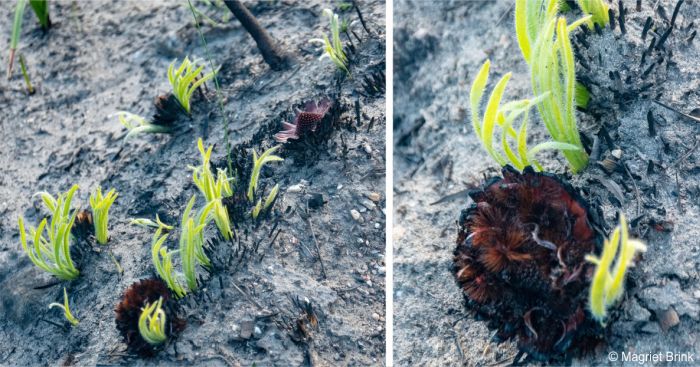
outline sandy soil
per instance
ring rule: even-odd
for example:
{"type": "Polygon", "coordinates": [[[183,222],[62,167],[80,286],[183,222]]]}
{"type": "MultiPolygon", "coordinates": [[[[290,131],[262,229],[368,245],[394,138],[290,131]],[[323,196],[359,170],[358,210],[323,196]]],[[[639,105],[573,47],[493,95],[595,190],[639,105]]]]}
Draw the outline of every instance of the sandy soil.
{"type": "MultiPolygon", "coordinates": [[[[38,93],[27,97],[19,72],[9,81],[0,81],[0,168],[0,365],[202,364],[211,365],[382,365],[384,361],[384,233],[385,101],[382,93],[365,98],[356,93],[365,75],[384,69],[385,29],[384,2],[360,1],[371,36],[358,23],[352,27],[360,37],[351,67],[352,77],[340,80],[330,60],[317,61],[320,54],[307,40],[328,32],[327,20],[319,15],[331,2],[270,2],[250,4],[250,9],[297,62],[288,71],[274,72],[264,63],[252,39],[234,19],[220,27],[202,26],[214,63],[222,65],[221,82],[231,145],[250,154],[273,145],[272,136],[303,101],[338,95],[341,113],[327,142],[312,149],[312,156],[285,149],[279,152],[287,160],[264,169],[262,181],[268,189],[277,181],[282,185],[275,218],[255,227],[250,221],[238,222],[239,242],[218,244],[215,250],[233,262],[204,281],[202,291],[180,301],[189,326],[154,359],[144,360],[129,356],[114,324],[114,308],[124,290],[135,281],[154,275],[150,254],[151,231],[128,224],[131,217],[154,217],[157,212],[165,222],[175,223],[192,194],[198,193],[187,165],[198,164],[197,137],[204,136],[207,144],[215,144],[213,163],[225,164],[224,120],[219,110],[213,85],[193,102],[192,119],[179,119],[180,128],[174,135],[140,136],[123,145],[125,131],[112,114],[122,109],[150,117],[154,98],[170,89],[165,72],[173,58],[207,57],[188,8],[180,2],[51,2],[52,29],[45,35],[27,10],[20,46],[38,93]],[[33,224],[46,214],[32,195],[36,191],[63,192],[76,183],[81,186],[74,205],[88,206],[88,193],[98,185],[116,188],[120,194],[111,212],[111,242],[87,255],[78,280],[35,290],[54,279],[37,269],[20,249],[16,218],[21,215],[33,224]],[[294,322],[299,313],[291,299],[308,297],[321,321],[308,342],[293,341],[294,322]],[[50,323],[64,324],[62,313],[46,305],[62,299],[62,286],[66,286],[79,327],[65,329],[50,323]],[[326,204],[303,215],[310,194],[322,194],[326,204]],[[125,270],[120,276],[107,253],[111,251],[125,270]],[[370,193],[382,193],[376,202],[369,200],[370,193]],[[360,213],[359,221],[350,216],[353,209],[360,213]],[[354,109],[359,102],[359,120],[354,109]]],[[[6,2],[0,11],[0,33],[9,35],[14,11],[6,2]]],[[[7,37],[0,38],[0,49],[8,49],[7,37]]],[[[217,229],[212,224],[205,233],[213,238],[217,229]]],[[[358,18],[353,11],[340,17],[358,18]]],[[[169,246],[176,247],[175,234],[169,246]]]]}
{"type": "MultiPolygon", "coordinates": [[[[596,147],[590,168],[570,180],[599,213],[606,232],[613,228],[618,210],[633,219],[632,232],[646,241],[650,249],[629,277],[627,295],[619,307],[620,317],[608,325],[605,345],[591,354],[569,361],[575,365],[622,364],[608,360],[608,352],[664,353],[668,352],[700,354],[700,298],[698,237],[700,226],[698,193],[699,183],[698,122],[682,117],[651,102],[654,98],[687,112],[700,105],[700,69],[697,65],[700,49],[698,41],[686,41],[697,26],[690,23],[700,15],[698,2],[687,2],[680,8],[675,27],[662,49],[652,53],[657,66],[643,79],[647,64],[641,69],[639,61],[652,36],[658,40],[668,26],[676,1],[660,1],[659,8],[651,9],[658,2],[643,1],[641,11],[635,10],[635,2],[627,1],[626,34],[622,34],[619,26],[587,37],[588,48],[577,39],[578,77],[590,86],[593,100],[588,112],[577,113],[589,147],[596,147]],[[621,149],[621,160],[609,174],[597,162],[611,157],[615,149],[621,149]],[[654,26],[645,40],[640,39],[646,16],[653,16],[654,26]],[[615,92],[634,90],[651,82],[649,90],[620,98],[615,92]],[[648,128],[648,111],[655,122],[655,135],[648,128]],[[609,79],[610,72],[618,71],[622,78],[609,79]],[[662,319],[671,320],[678,315],[678,323],[661,323],[662,319]],[[587,69],[580,66],[582,57],[589,63],[587,69]],[[601,126],[611,135],[607,140],[601,126]]],[[[488,366],[509,364],[518,350],[512,342],[498,345],[490,341],[493,334],[482,321],[476,321],[463,305],[463,298],[450,271],[460,211],[470,203],[463,194],[432,206],[447,195],[478,187],[486,177],[497,175],[499,170],[482,149],[469,126],[467,102],[469,86],[480,65],[488,58],[492,61],[490,86],[508,71],[514,72],[507,93],[508,100],[531,97],[528,68],[522,59],[513,30],[512,2],[401,1],[395,4],[394,181],[395,208],[394,231],[394,353],[396,365],[455,365],[488,366]]],[[[542,158],[547,170],[569,176],[561,158],[551,155],[542,158]]],[[[540,141],[546,136],[541,127],[533,132],[531,139],[540,141]]],[[[612,8],[619,14],[617,3],[612,8]]],[[[694,365],[687,362],[673,365],[694,365]]]]}

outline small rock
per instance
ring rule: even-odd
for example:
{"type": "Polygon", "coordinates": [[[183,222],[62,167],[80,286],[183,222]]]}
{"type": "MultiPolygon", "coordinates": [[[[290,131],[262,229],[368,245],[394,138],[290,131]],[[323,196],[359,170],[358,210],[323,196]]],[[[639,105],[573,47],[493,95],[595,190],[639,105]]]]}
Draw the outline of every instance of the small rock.
{"type": "Polygon", "coordinates": [[[252,320],[249,320],[241,322],[240,329],[240,337],[244,339],[250,339],[253,334],[255,326],[253,321],[252,320]]]}
{"type": "Polygon", "coordinates": [[[324,205],[325,203],[324,199],[322,194],[318,193],[311,193],[309,198],[308,201],[308,207],[312,209],[317,209],[324,205]]]}
{"type": "Polygon", "coordinates": [[[360,238],[357,239],[359,244],[364,244],[364,239],[360,238]]]}
{"type": "Polygon", "coordinates": [[[659,323],[663,331],[666,332],[670,329],[678,325],[680,321],[679,317],[676,311],[671,307],[664,312],[659,315],[659,323]]]}
{"type": "Polygon", "coordinates": [[[378,273],[381,275],[385,274],[385,267],[379,266],[381,267],[377,267],[378,273]]]}
{"type": "Polygon", "coordinates": [[[370,144],[365,142],[363,145],[363,147],[366,153],[370,154],[372,153],[372,149],[370,145],[368,145],[370,144]]]}
{"type": "Polygon", "coordinates": [[[363,223],[364,221],[364,220],[358,211],[354,209],[353,209],[349,211],[351,215],[354,220],[360,223],[363,223]]]}
{"type": "Polygon", "coordinates": [[[287,188],[287,192],[292,193],[298,193],[303,191],[303,185],[301,184],[297,184],[295,185],[290,186],[287,188]]]}
{"type": "Polygon", "coordinates": [[[337,191],[340,191],[343,187],[343,185],[342,184],[338,184],[336,188],[337,191]]]}
{"type": "Polygon", "coordinates": [[[375,312],[376,313],[374,313],[370,316],[372,316],[372,319],[376,320],[374,321],[379,321],[380,317],[380,315],[379,314],[375,312]]]}
{"type": "Polygon", "coordinates": [[[363,206],[369,210],[373,210],[376,206],[373,201],[367,200],[361,200],[360,202],[363,206]]]}
{"type": "Polygon", "coordinates": [[[377,201],[378,203],[381,199],[381,195],[380,194],[375,192],[372,192],[367,195],[369,199],[376,203],[377,201]]]}
{"type": "Polygon", "coordinates": [[[613,149],[615,150],[611,151],[611,155],[617,159],[620,159],[623,153],[621,149],[613,149]]]}
{"type": "Polygon", "coordinates": [[[658,323],[654,322],[647,322],[641,329],[641,331],[647,333],[651,334],[655,334],[661,332],[661,329],[658,323]]]}
{"type": "Polygon", "coordinates": [[[641,306],[636,300],[632,300],[628,310],[628,312],[632,320],[637,322],[648,321],[651,315],[649,311],[641,306]]]}
{"type": "Polygon", "coordinates": [[[256,338],[260,338],[262,335],[262,331],[260,327],[256,326],[255,325],[254,331],[254,335],[256,338]]]}
{"type": "Polygon", "coordinates": [[[693,293],[694,297],[695,298],[700,299],[700,290],[697,290],[693,293]]]}
{"type": "Polygon", "coordinates": [[[375,223],[374,226],[376,229],[380,229],[381,228],[381,224],[379,223],[375,223]]]}

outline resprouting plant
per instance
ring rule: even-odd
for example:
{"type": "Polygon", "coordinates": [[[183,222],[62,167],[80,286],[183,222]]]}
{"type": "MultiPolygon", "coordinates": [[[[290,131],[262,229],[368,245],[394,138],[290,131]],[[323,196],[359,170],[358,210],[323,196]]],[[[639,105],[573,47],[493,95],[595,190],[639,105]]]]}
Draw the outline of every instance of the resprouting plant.
{"type": "MultiPolygon", "coordinates": [[[[278,145],[267,150],[259,157],[255,149],[253,149],[253,167],[248,188],[247,195],[248,201],[252,203],[255,202],[255,191],[257,190],[258,182],[261,170],[264,165],[269,162],[282,161],[285,159],[272,154],[282,146],[278,145]]],[[[265,201],[266,205],[270,205],[274,200],[278,191],[278,186],[276,191],[274,188],[270,193],[265,201]]],[[[260,205],[260,200],[256,206],[258,209],[253,208],[253,217],[256,219],[261,210],[260,205]]],[[[264,208],[267,209],[267,206],[264,208]]]]}
{"type": "Polygon", "coordinates": [[[160,220],[160,219],[157,213],[155,223],[153,220],[145,218],[139,218],[131,219],[130,224],[135,225],[146,227],[153,227],[153,228],[166,230],[168,231],[173,229],[174,227],[166,224],[160,220]]]}
{"type": "Polygon", "coordinates": [[[191,291],[195,291],[197,287],[196,267],[197,263],[206,267],[210,267],[211,263],[204,251],[204,241],[203,230],[209,222],[209,215],[215,205],[215,201],[210,202],[202,209],[196,215],[192,216],[192,211],[197,195],[193,195],[183,213],[181,224],[181,229],[179,248],[183,272],[188,287],[191,291]]]}
{"type": "Polygon", "coordinates": [[[51,24],[49,17],[48,2],[47,0],[17,0],[15,8],[14,19],[11,37],[10,39],[9,58],[7,73],[7,78],[10,79],[13,67],[14,59],[19,42],[22,25],[22,19],[28,2],[37,17],[41,27],[45,30],[49,28],[51,24]]]}
{"type": "Polygon", "coordinates": [[[173,90],[173,94],[187,113],[191,114],[191,107],[190,103],[191,97],[195,90],[206,82],[214,77],[216,70],[200,76],[205,66],[197,66],[197,62],[191,62],[187,56],[183,61],[177,69],[175,69],[176,59],[171,63],[168,69],[168,78],[173,90]]]}
{"type": "Polygon", "coordinates": [[[535,95],[539,96],[548,93],[548,97],[538,104],[539,113],[554,142],[569,144],[580,148],[576,150],[561,150],[569,163],[571,170],[576,173],[584,169],[588,163],[588,157],[581,142],[575,114],[576,98],[576,84],[574,55],[569,37],[569,33],[581,25],[591,20],[592,16],[587,16],[568,25],[565,17],[557,17],[559,6],[559,0],[516,0],[515,11],[515,22],[516,34],[521,51],[526,61],[530,65],[531,83],[535,95]]]}
{"type": "Polygon", "coordinates": [[[327,57],[335,64],[337,68],[343,71],[347,74],[350,74],[348,67],[348,60],[343,48],[340,38],[340,28],[341,26],[338,15],[334,13],[329,9],[323,9],[322,16],[328,17],[330,22],[331,40],[324,34],[322,39],[318,38],[312,39],[308,42],[322,44],[324,52],[320,59],[327,57]]]}
{"type": "Polygon", "coordinates": [[[490,62],[488,59],[481,68],[472,85],[470,93],[470,101],[473,129],[487,152],[496,162],[502,166],[509,164],[521,171],[527,166],[534,166],[538,171],[543,169],[534,157],[537,153],[544,150],[579,150],[577,146],[563,142],[551,141],[541,143],[528,150],[527,143],[527,129],[529,110],[549,97],[549,91],[531,100],[527,99],[509,102],[501,105],[501,101],[507,84],[511,76],[511,72],[504,75],[495,86],[488,100],[484,115],[480,116],[479,109],[489,77],[490,62]],[[501,148],[503,155],[494,147],[494,142],[497,126],[501,131],[501,148]],[[522,121],[518,130],[514,129],[514,122],[522,115],[522,121]],[[509,139],[516,141],[516,150],[511,147],[509,139]]]}
{"type": "Polygon", "coordinates": [[[94,193],[90,197],[90,205],[93,212],[93,217],[96,239],[98,243],[105,245],[109,239],[108,232],[108,216],[110,208],[116,199],[118,195],[114,189],[109,190],[106,195],[102,195],[101,187],[98,186],[94,193]]]}
{"type": "MultiPolygon", "coordinates": [[[[609,5],[601,0],[577,0],[576,2],[583,12],[592,15],[591,22],[597,24],[601,27],[605,27],[609,22],[609,5]]],[[[592,29],[594,27],[590,24],[592,29]]]]}
{"type": "Polygon", "coordinates": [[[69,302],[66,289],[64,286],[64,303],[62,304],[57,303],[53,303],[49,304],[49,309],[56,307],[60,308],[64,311],[64,315],[67,320],[74,327],[79,324],[79,320],[75,318],[71,312],[69,305],[69,302]]]}
{"type": "Polygon", "coordinates": [[[168,247],[162,247],[168,236],[167,234],[162,234],[162,230],[160,227],[154,235],[152,243],[152,260],[158,276],[165,282],[167,286],[174,294],[176,298],[182,298],[187,294],[187,290],[182,285],[174,272],[172,256],[180,250],[168,251],[168,247]]]}
{"type": "Polygon", "coordinates": [[[163,298],[161,296],[158,301],[152,304],[148,304],[143,308],[140,316],[138,325],[140,334],[146,342],[152,345],[158,345],[163,343],[168,339],[165,333],[166,315],[162,307],[163,298]]]}
{"type": "Polygon", "coordinates": [[[607,309],[620,299],[624,292],[624,281],[626,273],[629,267],[633,266],[632,262],[637,252],[646,252],[646,245],[639,240],[629,239],[626,219],[621,212],[619,226],[615,229],[610,238],[605,240],[602,254],[599,258],[592,255],[587,255],[586,260],[596,265],[595,271],[590,288],[589,301],[590,310],[593,317],[603,325],[607,314],[607,309]],[[611,270],[615,258],[615,263],[611,270]]]}
{"type": "Polygon", "coordinates": [[[40,192],[34,195],[41,196],[43,203],[52,214],[50,224],[45,217],[36,229],[30,226],[29,233],[33,240],[33,246],[28,247],[23,217],[19,217],[18,221],[22,248],[36,266],[62,280],[73,280],[80,274],[72,260],[70,251],[71,239],[71,232],[78,210],[74,210],[72,214],[70,208],[72,199],[79,186],[74,184],[70,190],[55,198],[47,192],[40,192]],[[48,239],[42,235],[45,229],[47,233],[48,239]]]}
{"type": "Polygon", "coordinates": [[[251,212],[253,219],[258,219],[257,218],[261,212],[267,211],[274,202],[277,196],[279,190],[279,186],[277,183],[270,192],[264,203],[263,204],[262,199],[259,199],[254,207],[251,212]]]}
{"type": "Polygon", "coordinates": [[[125,136],[125,140],[134,135],[145,133],[170,133],[171,129],[170,127],[163,125],[151,123],[141,116],[125,111],[119,111],[117,114],[119,121],[128,131],[127,135],[125,136]]]}
{"type": "Polygon", "coordinates": [[[233,196],[233,191],[230,184],[231,178],[229,178],[225,170],[218,169],[216,178],[211,170],[210,162],[213,146],[205,149],[201,137],[198,141],[198,146],[202,159],[202,164],[196,167],[190,166],[193,171],[193,181],[202,193],[208,204],[213,202],[212,215],[217,227],[224,238],[229,241],[232,237],[233,233],[228,213],[222,202],[222,198],[233,196]]]}

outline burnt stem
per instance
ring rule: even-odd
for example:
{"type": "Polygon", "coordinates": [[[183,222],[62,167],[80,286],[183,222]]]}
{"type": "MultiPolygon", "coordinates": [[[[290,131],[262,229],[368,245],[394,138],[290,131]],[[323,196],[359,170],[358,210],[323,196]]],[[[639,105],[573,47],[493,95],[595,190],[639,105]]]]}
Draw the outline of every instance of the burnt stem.
{"type": "Polygon", "coordinates": [[[266,31],[261,27],[254,15],[238,0],[225,0],[224,2],[227,7],[241,23],[246,30],[254,39],[266,63],[274,70],[284,70],[289,64],[289,56],[280,51],[276,46],[276,44],[266,31]]]}
{"type": "Polygon", "coordinates": [[[367,33],[371,35],[371,33],[367,27],[360,9],[358,4],[357,0],[353,0],[352,2],[355,9],[357,13],[361,23],[364,29],[367,33]]]}

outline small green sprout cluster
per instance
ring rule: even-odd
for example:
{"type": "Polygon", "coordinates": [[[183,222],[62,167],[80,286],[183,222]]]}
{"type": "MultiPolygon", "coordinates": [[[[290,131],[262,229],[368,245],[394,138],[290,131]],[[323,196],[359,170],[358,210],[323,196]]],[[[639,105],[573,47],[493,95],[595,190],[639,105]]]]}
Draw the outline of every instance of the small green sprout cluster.
{"type": "Polygon", "coordinates": [[[620,214],[620,225],[615,229],[610,238],[605,240],[602,254],[599,258],[592,255],[587,255],[586,260],[596,265],[595,271],[590,289],[589,300],[590,310],[594,318],[604,325],[604,321],[607,315],[607,309],[620,299],[624,291],[624,281],[627,270],[632,266],[632,262],[637,252],[646,252],[645,244],[637,240],[629,239],[627,225],[624,215],[620,214]],[[611,267],[617,253],[617,257],[611,273],[611,267]]]}
{"type": "Polygon", "coordinates": [[[340,24],[338,15],[334,13],[329,9],[324,9],[322,15],[328,17],[330,22],[331,38],[330,40],[324,33],[323,39],[315,38],[317,39],[312,39],[308,42],[322,44],[323,46],[324,53],[320,58],[328,57],[335,64],[337,68],[343,71],[347,74],[350,74],[348,67],[348,60],[343,48],[340,38],[341,24],[340,24]]]}
{"type": "Polygon", "coordinates": [[[516,35],[522,55],[530,67],[531,82],[535,98],[511,102],[500,107],[500,102],[510,75],[506,74],[495,87],[489,99],[483,119],[479,114],[479,106],[488,77],[489,61],[484,64],[472,85],[470,98],[474,130],[489,154],[501,165],[509,163],[520,169],[530,164],[541,170],[540,165],[534,159],[534,154],[545,149],[560,150],[574,173],[580,172],[588,165],[588,157],[583,147],[577,125],[575,110],[576,106],[585,107],[590,97],[585,87],[576,82],[574,56],[569,33],[585,23],[602,23],[607,21],[607,5],[600,0],[580,1],[583,11],[593,13],[568,25],[565,17],[558,17],[561,2],[557,0],[515,0],[515,21],[516,35]],[[539,144],[531,149],[527,149],[527,113],[532,106],[537,106],[541,118],[553,140],[539,144]],[[494,150],[492,142],[496,124],[502,129],[501,143],[505,158],[494,150]],[[523,121],[517,133],[511,124],[522,114],[523,121]],[[512,149],[508,142],[509,137],[517,142],[517,149],[512,149]]]}
{"type": "Polygon", "coordinates": [[[23,249],[36,266],[62,280],[73,280],[80,274],[73,262],[70,252],[71,238],[71,229],[75,221],[77,210],[74,210],[72,214],[70,208],[73,197],[79,186],[75,184],[71,189],[55,198],[47,192],[40,192],[34,195],[40,195],[44,204],[52,214],[50,224],[45,217],[36,229],[30,226],[29,233],[33,240],[33,247],[28,246],[27,241],[24,220],[20,215],[18,220],[20,235],[20,239],[23,249]],[[48,239],[42,235],[45,229],[47,233],[48,239]]]}
{"type": "Polygon", "coordinates": [[[167,126],[151,123],[141,116],[125,111],[119,111],[117,114],[119,121],[128,131],[127,135],[125,136],[125,140],[132,136],[143,133],[168,133],[172,130],[167,126]]]}
{"type": "Polygon", "coordinates": [[[219,169],[216,178],[211,170],[210,162],[213,146],[205,149],[201,137],[198,141],[198,146],[202,159],[202,165],[195,167],[190,167],[193,171],[193,181],[202,193],[208,204],[212,204],[212,212],[214,220],[222,236],[227,240],[232,239],[233,233],[228,213],[222,202],[222,198],[233,196],[233,191],[230,184],[231,178],[229,178],[226,171],[219,169]]]}
{"type": "Polygon", "coordinates": [[[597,24],[601,27],[605,27],[609,22],[609,5],[601,0],[576,0],[577,4],[585,14],[590,14],[592,17],[589,26],[593,29],[593,23],[597,24]]]}
{"type": "Polygon", "coordinates": [[[210,202],[194,216],[191,215],[196,198],[195,194],[190,200],[182,216],[181,229],[179,248],[183,272],[188,287],[190,291],[194,291],[198,288],[196,273],[196,265],[199,264],[207,268],[211,267],[211,263],[204,251],[204,239],[203,230],[209,222],[211,213],[215,205],[215,201],[210,202]]]}
{"type": "Polygon", "coordinates": [[[118,195],[114,189],[112,189],[105,195],[102,194],[101,187],[98,186],[95,192],[90,197],[90,205],[93,213],[93,217],[96,239],[98,243],[105,245],[109,239],[108,232],[108,214],[110,208],[116,199],[118,195]]]}
{"type": "Polygon", "coordinates": [[[164,243],[169,235],[161,233],[164,231],[160,227],[155,233],[153,238],[151,250],[152,250],[152,260],[157,273],[161,279],[165,282],[169,289],[174,293],[176,298],[182,298],[187,294],[187,290],[183,286],[174,272],[173,255],[180,250],[168,251],[168,247],[163,247],[164,243]]]}
{"type": "MultiPolygon", "coordinates": [[[[27,3],[29,3],[32,9],[37,17],[40,24],[43,29],[48,29],[50,25],[48,4],[48,0],[18,0],[15,7],[14,19],[11,37],[10,39],[9,60],[7,72],[7,78],[10,79],[12,73],[15,54],[18,47],[22,26],[22,22],[27,3]]],[[[24,70],[25,79],[27,79],[26,70],[24,70]]]]}
{"type": "Polygon", "coordinates": [[[501,102],[507,83],[511,76],[511,72],[504,75],[495,86],[488,100],[484,115],[480,117],[479,108],[488,80],[490,63],[487,59],[479,72],[471,88],[470,99],[473,127],[475,132],[488,154],[500,165],[510,164],[518,170],[522,170],[527,166],[532,166],[537,170],[543,170],[534,155],[543,150],[551,149],[564,150],[577,150],[578,148],[570,144],[553,141],[540,143],[529,150],[527,144],[527,130],[529,111],[533,106],[537,105],[549,96],[548,92],[531,100],[526,99],[506,103],[501,106],[501,102]],[[496,150],[493,143],[497,126],[501,131],[501,148],[503,155],[496,150]],[[513,123],[522,115],[522,123],[516,133],[513,123]],[[517,145],[516,150],[511,147],[509,139],[514,140],[517,145]]]}
{"type": "Polygon", "coordinates": [[[146,342],[152,345],[158,345],[163,343],[168,339],[165,333],[166,315],[162,307],[163,300],[161,296],[158,301],[152,304],[148,304],[143,308],[140,316],[138,325],[140,334],[146,342]]]}
{"type": "MultiPolygon", "coordinates": [[[[253,148],[253,169],[251,175],[247,193],[247,197],[250,203],[255,202],[255,193],[257,189],[259,177],[263,166],[267,163],[277,161],[282,161],[285,159],[272,154],[282,146],[280,144],[265,151],[262,155],[258,156],[257,151],[253,148]]],[[[251,216],[256,219],[262,211],[267,211],[274,202],[279,191],[279,185],[275,185],[268,195],[263,205],[262,198],[259,198],[252,210],[251,216]]]]}
{"type": "Polygon", "coordinates": [[[200,76],[204,68],[204,65],[197,67],[197,62],[191,62],[187,56],[177,69],[175,69],[176,59],[171,63],[168,69],[168,79],[173,89],[173,94],[188,114],[191,113],[190,99],[195,90],[207,81],[213,78],[216,71],[211,72],[200,76]]]}
{"type": "Polygon", "coordinates": [[[74,327],[79,324],[79,320],[73,316],[70,309],[69,304],[66,288],[64,286],[63,290],[64,296],[64,304],[54,303],[49,304],[49,309],[56,307],[60,308],[64,311],[64,315],[67,320],[74,327]]]}

